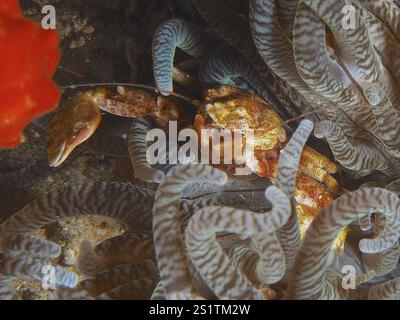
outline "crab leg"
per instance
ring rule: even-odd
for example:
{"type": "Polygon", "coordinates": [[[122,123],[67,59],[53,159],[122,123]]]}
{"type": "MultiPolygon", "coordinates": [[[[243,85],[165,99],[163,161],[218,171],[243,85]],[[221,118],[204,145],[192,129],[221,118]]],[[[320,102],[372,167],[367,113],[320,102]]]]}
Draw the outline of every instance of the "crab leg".
{"type": "Polygon", "coordinates": [[[156,100],[153,95],[145,91],[140,89],[134,88],[127,90],[123,87],[120,86],[117,88],[118,94],[113,96],[111,93],[107,92],[107,95],[98,97],[95,98],[96,106],[102,110],[115,115],[123,117],[132,118],[137,118],[152,114],[156,109],[157,105],[156,100]]]}

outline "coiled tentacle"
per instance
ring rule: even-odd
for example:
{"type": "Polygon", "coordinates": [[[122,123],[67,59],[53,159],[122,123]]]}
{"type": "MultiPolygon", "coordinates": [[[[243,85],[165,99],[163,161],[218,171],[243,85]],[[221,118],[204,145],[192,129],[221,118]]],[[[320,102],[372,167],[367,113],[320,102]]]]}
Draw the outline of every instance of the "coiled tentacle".
{"type": "MultiPolygon", "coordinates": [[[[271,212],[267,214],[259,214],[233,208],[212,206],[198,211],[191,219],[186,229],[185,240],[188,251],[192,261],[208,285],[220,299],[260,299],[259,293],[243,275],[239,273],[231,263],[230,259],[223,253],[222,249],[216,242],[215,236],[219,232],[235,233],[249,235],[259,235],[262,233],[271,233],[284,224],[288,217],[290,212],[290,200],[277,188],[272,186],[266,190],[266,198],[273,204],[273,208],[271,212]]],[[[262,253],[268,257],[269,253],[264,246],[262,253]]],[[[257,236],[253,241],[259,239],[257,236]]],[[[260,259],[261,265],[264,261],[260,259]]],[[[261,241],[256,244],[261,245],[261,241]]]]}
{"type": "MultiPolygon", "coordinates": [[[[225,45],[213,50],[201,63],[199,71],[199,77],[202,82],[209,85],[219,84],[222,85],[227,85],[244,89],[248,89],[248,85],[267,101],[271,103],[275,99],[266,85],[264,80],[252,65],[237,52],[230,47],[225,45]],[[238,78],[245,80],[245,87],[241,87],[238,78]]],[[[278,109],[280,114],[287,112],[283,109],[278,109]]],[[[279,108],[279,104],[275,107],[279,108]]]]}
{"type": "Polygon", "coordinates": [[[157,86],[162,92],[167,94],[173,91],[172,77],[173,71],[173,65],[176,48],[180,48],[188,54],[194,57],[198,57],[203,55],[209,51],[212,43],[207,35],[206,36],[201,28],[186,21],[181,19],[172,19],[162,24],[156,31],[153,41],[153,62],[154,76],[157,86]]]}
{"type": "Polygon", "coordinates": [[[357,144],[352,144],[343,132],[339,126],[329,121],[323,121],[318,123],[314,132],[314,133],[317,138],[326,138],[332,151],[337,161],[347,169],[358,171],[361,170],[368,172],[372,170],[378,170],[387,173],[393,173],[393,167],[389,159],[375,148],[367,143],[368,142],[357,141],[357,144]]]}
{"type": "Polygon", "coordinates": [[[371,217],[371,215],[367,215],[359,219],[359,224],[360,228],[362,231],[366,231],[371,230],[372,226],[371,217]]]}
{"type": "Polygon", "coordinates": [[[226,182],[227,178],[226,174],[220,171],[204,165],[185,165],[174,168],[164,180],[160,184],[156,195],[153,210],[153,228],[155,249],[158,265],[165,290],[167,299],[192,298],[198,298],[191,276],[183,242],[182,229],[180,218],[179,204],[182,190],[191,182],[202,181],[207,181],[222,185],[226,182]]]}
{"type": "Polygon", "coordinates": [[[244,244],[240,243],[231,248],[229,252],[229,256],[239,272],[243,274],[256,288],[262,288],[266,285],[276,283],[282,279],[286,270],[285,260],[283,251],[279,241],[275,233],[264,234],[264,233],[260,235],[251,236],[252,244],[244,244]]]}
{"type": "MultiPolygon", "coordinates": [[[[359,10],[365,22],[369,32],[371,42],[381,58],[384,65],[399,82],[400,78],[400,60],[397,53],[400,51],[400,37],[391,30],[389,20],[393,18],[384,19],[380,19],[378,15],[373,14],[373,13],[366,9],[364,10],[359,10]]],[[[393,16],[397,15],[396,19],[400,19],[400,10],[396,10],[392,7],[394,14],[393,16]]],[[[398,29],[400,26],[399,22],[394,19],[396,24],[398,29]]],[[[365,5],[365,1],[363,1],[361,5],[365,5]]]]}
{"type": "Polygon", "coordinates": [[[393,246],[399,237],[400,227],[400,201],[395,194],[381,188],[362,188],[336,199],[324,208],[314,220],[308,229],[296,258],[292,276],[288,286],[287,297],[293,299],[341,299],[345,297],[339,278],[327,272],[329,253],[333,242],[340,230],[356,219],[376,211],[384,214],[387,220],[386,228],[376,239],[362,239],[359,244],[361,252],[372,253],[381,252],[393,246]],[[331,276],[325,279],[327,275],[331,276]]]}
{"type": "MultiPolygon", "coordinates": [[[[368,271],[374,271],[377,276],[381,276],[386,274],[390,272],[395,269],[399,260],[400,254],[400,246],[398,242],[396,244],[387,250],[379,253],[371,254],[362,254],[362,261],[364,268],[368,271]]],[[[376,215],[374,223],[374,234],[378,235],[384,230],[386,222],[384,216],[380,215],[376,215]]]]}
{"type": "Polygon", "coordinates": [[[393,92],[391,81],[376,52],[371,45],[367,29],[363,20],[358,11],[354,12],[354,17],[357,28],[343,28],[343,15],[342,11],[347,3],[343,0],[328,3],[321,0],[305,0],[304,2],[313,9],[330,28],[334,32],[340,51],[340,56],[347,67],[350,73],[364,91],[364,95],[371,105],[376,106],[385,99],[384,95],[392,96],[393,92]],[[380,88],[376,88],[377,83],[380,88]]]}

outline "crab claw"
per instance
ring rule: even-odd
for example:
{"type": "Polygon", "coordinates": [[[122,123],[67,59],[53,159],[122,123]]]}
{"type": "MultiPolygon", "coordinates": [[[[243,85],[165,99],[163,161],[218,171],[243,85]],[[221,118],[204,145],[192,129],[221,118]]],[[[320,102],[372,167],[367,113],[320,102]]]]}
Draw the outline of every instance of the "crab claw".
{"type": "Polygon", "coordinates": [[[102,92],[98,91],[87,91],[74,96],[61,108],[57,111],[49,125],[46,145],[49,164],[52,167],[58,167],[64,162],[77,146],[89,139],[94,133],[98,127],[101,121],[101,113],[97,105],[96,97],[102,97],[102,92]]]}

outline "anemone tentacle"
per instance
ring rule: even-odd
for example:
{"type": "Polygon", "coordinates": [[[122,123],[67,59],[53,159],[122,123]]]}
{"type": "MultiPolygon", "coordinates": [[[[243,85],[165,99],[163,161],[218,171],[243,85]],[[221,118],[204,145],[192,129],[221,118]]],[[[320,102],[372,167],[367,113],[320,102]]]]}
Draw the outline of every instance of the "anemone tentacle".
{"type": "Polygon", "coordinates": [[[154,75],[157,86],[162,92],[167,94],[173,91],[172,77],[173,71],[173,65],[176,48],[180,48],[188,54],[194,57],[200,57],[209,51],[212,46],[212,42],[209,36],[206,35],[201,28],[191,23],[181,19],[172,19],[162,24],[157,30],[153,39],[153,61],[154,75]]]}
{"type": "Polygon", "coordinates": [[[288,285],[287,298],[294,299],[342,299],[346,297],[337,275],[327,273],[329,254],[332,244],[339,231],[353,221],[373,212],[383,213],[387,219],[386,228],[374,239],[362,239],[359,244],[361,251],[367,253],[375,253],[384,251],[391,247],[399,239],[400,223],[399,214],[400,202],[396,195],[386,190],[378,188],[362,188],[340,197],[325,207],[313,221],[307,231],[297,255],[291,278],[288,285]],[[330,274],[329,278],[324,278],[330,274]]]}

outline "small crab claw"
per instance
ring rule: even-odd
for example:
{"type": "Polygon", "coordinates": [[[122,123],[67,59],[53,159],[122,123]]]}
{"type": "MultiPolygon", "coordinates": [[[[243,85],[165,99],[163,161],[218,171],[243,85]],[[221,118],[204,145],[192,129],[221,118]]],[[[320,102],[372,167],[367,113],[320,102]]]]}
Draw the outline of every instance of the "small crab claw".
{"type": "Polygon", "coordinates": [[[101,121],[101,113],[97,106],[96,99],[99,92],[87,91],[74,96],[60,109],[56,113],[49,125],[46,145],[49,164],[52,167],[58,167],[64,162],[77,146],[89,139],[94,133],[98,127],[101,121]]]}

